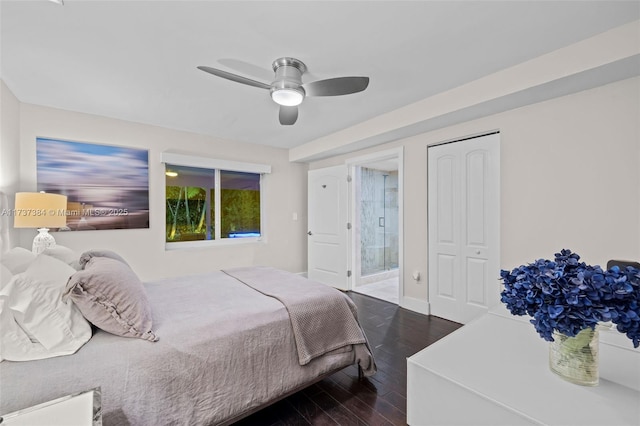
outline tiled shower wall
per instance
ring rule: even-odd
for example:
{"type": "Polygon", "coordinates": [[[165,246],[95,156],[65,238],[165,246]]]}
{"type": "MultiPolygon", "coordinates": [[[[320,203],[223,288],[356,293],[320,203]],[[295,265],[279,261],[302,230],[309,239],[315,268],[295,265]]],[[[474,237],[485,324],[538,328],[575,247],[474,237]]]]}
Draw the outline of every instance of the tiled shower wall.
{"type": "Polygon", "coordinates": [[[361,255],[361,276],[373,274],[396,268],[398,267],[398,175],[397,171],[384,171],[361,167],[360,172],[360,223],[361,255]]]}

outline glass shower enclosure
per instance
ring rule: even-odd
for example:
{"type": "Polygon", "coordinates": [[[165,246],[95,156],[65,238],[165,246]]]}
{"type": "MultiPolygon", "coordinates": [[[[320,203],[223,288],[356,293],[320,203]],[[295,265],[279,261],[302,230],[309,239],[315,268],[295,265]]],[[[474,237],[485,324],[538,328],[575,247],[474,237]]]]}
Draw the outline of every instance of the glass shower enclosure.
{"type": "Polygon", "coordinates": [[[387,171],[364,167],[359,167],[359,198],[358,202],[359,212],[360,266],[360,277],[365,277],[393,270],[398,268],[398,256],[399,252],[398,235],[398,170],[387,171]]]}

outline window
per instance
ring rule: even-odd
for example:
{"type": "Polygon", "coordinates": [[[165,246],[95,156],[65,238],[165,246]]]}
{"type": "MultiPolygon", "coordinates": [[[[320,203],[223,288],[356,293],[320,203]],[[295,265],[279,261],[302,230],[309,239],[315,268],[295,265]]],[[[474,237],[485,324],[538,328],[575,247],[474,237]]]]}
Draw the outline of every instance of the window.
{"type": "Polygon", "coordinates": [[[166,241],[171,242],[215,239],[215,170],[211,170],[191,167],[166,165],[166,241]]]}
{"type": "Polygon", "coordinates": [[[220,186],[221,234],[222,238],[260,237],[260,175],[251,173],[236,172],[228,171],[220,171],[220,186]]]}
{"type": "Polygon", "coordinates": [[[165,164],[166,175],[166,243],[205,240],[217,240],[245,238],[258,238],[262,236],[261,217],[261,174],[165,164]]]}

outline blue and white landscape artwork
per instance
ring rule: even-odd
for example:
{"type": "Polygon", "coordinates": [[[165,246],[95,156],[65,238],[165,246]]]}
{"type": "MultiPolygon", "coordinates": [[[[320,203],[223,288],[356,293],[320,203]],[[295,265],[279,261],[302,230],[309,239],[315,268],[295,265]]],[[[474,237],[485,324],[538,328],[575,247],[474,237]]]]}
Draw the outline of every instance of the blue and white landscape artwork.
{"type": "Polygon", "coordinates": [[[97,144],[76,142],[37,137],[37,190],[61,194],[68,196],[67,214],[67,226],[58,230],[87,230],[149,228],[149,197],[148,150],[97,144]]]}

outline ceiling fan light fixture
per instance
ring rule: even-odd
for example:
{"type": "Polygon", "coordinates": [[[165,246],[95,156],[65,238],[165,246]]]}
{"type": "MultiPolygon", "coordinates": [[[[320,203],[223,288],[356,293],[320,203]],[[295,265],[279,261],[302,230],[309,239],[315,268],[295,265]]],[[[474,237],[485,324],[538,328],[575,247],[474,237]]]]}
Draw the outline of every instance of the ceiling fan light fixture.
{"type": "Polygon", "coordinates": [[[300,105],[304,98],[304,91],[300,89],[292,88],[281,88],[279,89],[275,89],[271,91],[271,96],[274,102],[280,105],[287,106],[295,106],[300,105]]]}
{"type": "Polygon", "coordinates": [[[339,77],[313,81],[309,83],[302,83],[302,76],[307,70],[306,65],[300,60],[290,57],[282,57],[272,62],[272,67],[275,74],[274,78],[270,84],[261,82],[223,70],[205,66],[197,66],[198,69],[218,77],[246,85],[268,90],[273,101],[279,105],[279,120],[281,125],[293,125],[298,117],[298,107],[307,96],[341,96],[360,92],[366,89],[369,83],[369,77],[355,76],[339,77]]]}

